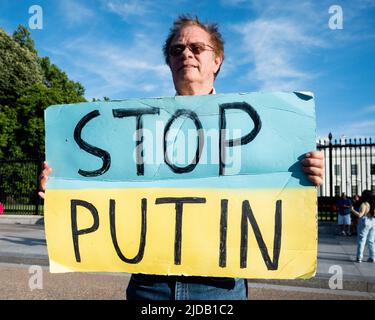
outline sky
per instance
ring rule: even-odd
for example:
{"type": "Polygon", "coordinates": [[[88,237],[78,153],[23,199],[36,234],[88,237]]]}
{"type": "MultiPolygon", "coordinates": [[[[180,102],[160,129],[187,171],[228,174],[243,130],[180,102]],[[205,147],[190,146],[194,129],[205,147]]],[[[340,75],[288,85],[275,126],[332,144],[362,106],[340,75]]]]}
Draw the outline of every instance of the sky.
{"type": "Polygon", "coordinates": [[[68,74],[69,78],[84,85],[86,99],[109,97],[115,99],[173,96],[175,92],[169,68],[164,62],[162,47],[174,19],[181,14],[197,15],[202,22],[218,23],[225,42],[225,59],[215,84],[216,91],[222,93],[269,91],[309,91],[314,93],[316,109],[317,137],[324,138],[331,132],[335,138],[375,137],[375,0],[330,1],[224,0],[211,1],[165,0],[32,0],[0,0],[0,27],[11,35],[20,23],[29,28],[40,56],[49,56],[52,62],[68,74]],[[36,11],[32,7],[37,4],[42,10],[42,20],[35,20],[36,11]]]}

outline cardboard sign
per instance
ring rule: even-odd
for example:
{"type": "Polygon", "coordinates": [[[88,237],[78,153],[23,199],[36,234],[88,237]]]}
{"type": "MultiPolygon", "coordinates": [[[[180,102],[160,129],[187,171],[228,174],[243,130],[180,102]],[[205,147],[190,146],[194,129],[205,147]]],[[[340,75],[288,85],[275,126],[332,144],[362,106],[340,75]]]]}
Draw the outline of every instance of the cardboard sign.
{"type": "Polygon", "coordinates": [[[315,120],[314,101],[311,94],[277,92],[272,93],[224,94],[197,96],[183,96],[52,106],[46,110],[46,157],[53,170],[47,185],[45,205],[45,224],[51,272],[88,271],[124,272],[153,274],[256,278],[308,278],[316,274],[317,246],[316,189],[301,170],[300,161],[307,152],[315,149],[315,120]]]}

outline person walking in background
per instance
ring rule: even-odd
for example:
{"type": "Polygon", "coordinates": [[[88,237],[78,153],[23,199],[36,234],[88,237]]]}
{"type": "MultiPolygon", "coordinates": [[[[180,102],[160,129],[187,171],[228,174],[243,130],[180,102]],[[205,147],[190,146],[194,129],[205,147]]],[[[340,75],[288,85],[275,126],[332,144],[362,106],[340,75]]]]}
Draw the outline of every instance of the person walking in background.
{"type": "Polygon", "coordinates": [[[342,193],[341,197],[337,200],[337,205],[339,209],[338,216],[338,224],[340,227],[340,234],[344,236],[348,235],[349,236],[351,235],[350,230],[351,221],[350,217],[352,202],[349,198],[347,198],[345,193],[342,193]]]}
{"type": "Polygon", "coordinates": [[[359,217],[358,227],[357,250],[357,255],[356,262],[361,263],[362,262],[366,243],[367,243],[369,251],[369,259],[366,261],[374,263],[375,259],[375,247],[374,243],[375,239],[375,198],[370,190],[365,190],[362,192],[361,203],[358,211],[356,211],[353,206],[350,211],[358,217],[359,217]]]}
{"type": "MultiPolygon", "coordinates": [[[[351,212],[351,222],[350,231],[352,235],[357,236],[357,232],[358,218],[359,220],[358,216],[351,212]]],[[[356,194],[356,195],[353,196],[352,201],[353,209],[358,212],[359,212],[359,209],[361,202],[360,196],[356,194]]]]}

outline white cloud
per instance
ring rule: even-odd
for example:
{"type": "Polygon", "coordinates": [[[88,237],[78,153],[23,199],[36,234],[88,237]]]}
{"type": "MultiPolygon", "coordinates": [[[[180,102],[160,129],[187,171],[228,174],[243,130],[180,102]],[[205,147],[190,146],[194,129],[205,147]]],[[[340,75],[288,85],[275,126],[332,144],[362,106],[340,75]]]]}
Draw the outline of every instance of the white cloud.
{"type": "Polygon", "coordinates": [[[366,136],[374,136],[375,132],[374,127],[375,129],[375,120],[363,120],[361,121],[360,121],[349,124],[346,131],[348,132],[347,135],[350,136],[359,136],[357,135],[366,136]]]}
{"type": "Polygon", "coordinates": [[[328,10],[332,3],[326,0],[320,2],[291,0],[287,2],[279,0],[251,0],[247,1],[235,0],[222,0],[222,4],[242,6],[242,8],[250,10],[252,16],[256,16],[253,20],[232,25],[233,30],[241,35],[241,40],[237,42],[236,47],[245,49],[235,53],[245,79],[253,84],[257,90],[306,90],[324,71],[318,65],[314,66],[308,63],[316,58],[313,53],[323,52],[315,49],[324,48],[330,49],[346,47],[351,44],[360,43],[365,40],[368,42],[375,37],[374,33],[365,21],[360,20],[364,10],[371,8],[375,0],[362,0],[359,7],[356,3],[346,2],[342,5],[344,13],[344,32],[334,32],[328,28],[329,14],[328,10]],[[243,60],[244,55],[248,60],[243,60]]]}
{"type": "Polygon", "coordinates": [[[147,14],[151,13],[152,2],[148,1],[132,0],[111,0],[106,2],[106,8],[110,11],[117,14],[127,21],[131,17],[141,17],[147,14]]]}
{"type": "Polygon", "coordinates": [[[305,82],[313,77],[299,66],[295,61],[302,58],[302,54],[312,48],[324,46],[324,43],[318,38],[307,34],[300,24],[281,18],[260,18],[254,21],[239,25],[236,25],[232,28],[242,35],[243,47],[248,58],[247,63],[251,63],[255,66],[246,72],[247,78],[256,81],[260,90],[289,90],[304,89],[305,82]]]}
{"type": "Polygon", "coordinates": [[[375,120],[359,119],[357,120],[353,120],[348,122],[344,122],[335,124],[332,123],[329,128],[321,128],[318,133],[318,136],[323,136],[327,135],[327,132],[331,132],[337,137],[343,135],[348,138],[360,137],[364,138],[375,137],[375,120]]]}
{"type": "Polygon", "coordinates": [[[225,58],[220,69],[219,76],[220,78],[224,78],[229,75],[230,76],[232,71],[233,72],[236,68],[236,63],[233,58],[229,57],[227,58],[225,58]]]}
{"type": "Polygon", "coordinates": [[[91,9],[81,3],[76,2],[78,1],[69,0],[66,0],[59,2],[60,6],[60,10],[62,13],[62,15],[70,26],[74,26],[83,22],[87,22],[88,20],[93,18],[95,14],[91,9]]]}
{"type": "Polygon", "coordinates": [[[370,105],[372,106],[368,106],[364,108],[360,111],[362,111],[362,113],[366,114],[375,112],[375,105],[370,105]]]}
{"type": "MultiPolygon", "coordinates": [[[[169,95],[173,95],[174,92],[169,69],[164,63],[159,45],[152,43],[153,39],[149,39],[141,34],[135,36],[135,43],[131,45],[124,43],[120,45],[109,42],[99,41],[95,39],[77,39],[69,41],[59,47],[60,55],[63,55],[65,60],[68,59],[72,68],[69,72],[72,78],[83,83],[86,89],[86,98],[90,100],[92,97],[99,98],[107,96],[113,99],[121,99],[136,95],[140,97],[146,94],[156,96],[169,95]],[[138,41],[141,37],[143,41],[138,41]]],[[[49,52],[55,52],[53,48],[49,52]]]]}

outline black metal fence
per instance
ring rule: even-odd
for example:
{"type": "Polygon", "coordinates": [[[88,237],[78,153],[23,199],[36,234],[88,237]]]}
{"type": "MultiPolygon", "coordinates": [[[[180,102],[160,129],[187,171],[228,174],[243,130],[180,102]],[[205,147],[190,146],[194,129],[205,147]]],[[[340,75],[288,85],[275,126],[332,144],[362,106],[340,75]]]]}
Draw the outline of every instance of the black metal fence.
{"type": "Polygon", "coordinates": [[[332,141],[332,134],[330,133],[327,140],[323,141],[318,141],[317,149],[323,151],[325,164],[325,172],[324,183],[318,190],[318,195],[322,197],[336,197],[340,195],[344,192],[347,196],[352,197],[357,194],[360,195],[362,191],[366,189],[371,190],[375,193],[375,142],[370,138],[348,139],[342,138],[338,141],[336,140],[332,141]]]}
{"type": "Polygon", "coordinates": [[[338,208],[337,203],[338,197],[324,197],[320,196],[319,198],[318,196],[318,220],[320,221],[333,222],[337,221],[338,213],[338,208]]]}
{"type": "Polygon", "coordinates": [[[38,195],[38,178],[42,160],[35,159],[28,159],[26,160],[0,160],[0,202],[4,204],[5,208],[5,214],[15,214],[32,215],[43,214],[43,208],[42,201],[38,195]]]}

